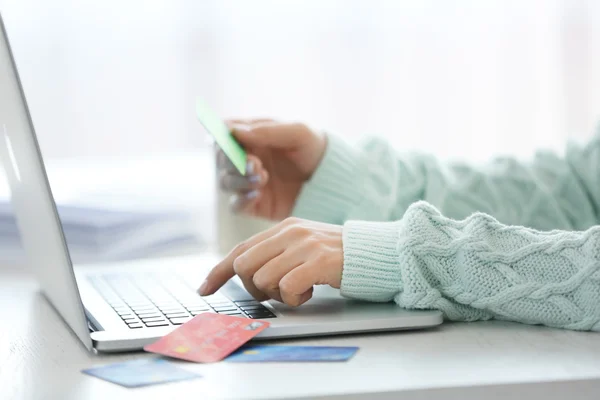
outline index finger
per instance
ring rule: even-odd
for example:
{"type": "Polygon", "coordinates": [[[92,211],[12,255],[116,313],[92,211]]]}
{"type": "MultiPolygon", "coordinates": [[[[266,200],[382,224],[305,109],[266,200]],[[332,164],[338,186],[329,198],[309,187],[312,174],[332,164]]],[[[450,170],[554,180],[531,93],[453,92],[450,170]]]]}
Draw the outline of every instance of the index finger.
{"type": "Polygon", "coordinates": [[[262,242],[272,236],[280,230],[279,225],[275,225],[269,229],[255,235],[248,240],[239,244],[219,263],[212,269],[198,290],[198,292],[201,296],[205,296],[213,294],[235,275],[233,264],[235,259],[258,243],[262,242]]]}

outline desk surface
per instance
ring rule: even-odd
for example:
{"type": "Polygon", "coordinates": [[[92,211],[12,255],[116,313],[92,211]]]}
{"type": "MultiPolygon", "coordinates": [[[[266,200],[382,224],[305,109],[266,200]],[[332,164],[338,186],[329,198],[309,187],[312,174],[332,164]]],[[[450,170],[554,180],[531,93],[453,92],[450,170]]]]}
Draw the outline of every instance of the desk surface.
{"type": "Polygon", "coordinates": [[[234,399],[257,398],[397,398],[400,392],[403,399],[501,399],[512,398],[545,399],[596,399],[600,390],[600,333],[581,333],[498,322],[445,324],[433,330],[289,341],[285,343],[313,345],[357,345],[362,349],[347,363],[234,364],[222,363],[207,365],[186,364],[185,367],[200,372],[204,377],[198,380],[137,389],[126,389],[83,374],[79,370],[96,365],[150,356],[141,352],[121,355],[96,355],[88,353],[37,291],[37,285],[30,275],[17,268],[2,268],[0,272],[0,308],[4,314],[0,324],[0,399],[130,399],[133,394],[145,398],[223,398],[234,399]]]}

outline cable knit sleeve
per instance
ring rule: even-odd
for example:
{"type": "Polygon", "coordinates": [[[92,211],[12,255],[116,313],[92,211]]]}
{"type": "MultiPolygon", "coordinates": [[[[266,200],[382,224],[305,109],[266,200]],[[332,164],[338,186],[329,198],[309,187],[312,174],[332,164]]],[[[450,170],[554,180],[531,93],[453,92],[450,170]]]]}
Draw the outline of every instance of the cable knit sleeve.
{"type": "Polygon", "coordinates": [[[411,204],[423,200],[435,206],[444,215],[453,219],[464,219],[476,211],[491,215],[504,224],[524,226],[541,230],[561,229],[570,230],[584,230],[598,223],[600,216],[600,128],[593,139],[583,147],[573,144],[568,145],[564,156],[540,150],[530,162],[523,162],[507,157],[496,159],[486,165],[478,166],[461,163],[444,163],[429,155],[412,152],[398,153],[386,142],[379,139],[370,139],[360,146],[352,146],[333,136],[329,136],[329,143],[322,162],[310,181],[305,184],[294,209],[294,215],[304,218],[339,224],[348,220],[391,221],[400,219],[411,204]]]}
{"type": "Polygon", "coordinates": [[[396,301],[401,307],[417,309],[440,309],[449,320],[473,321],[494,318],[580,330],[600,330],[600,228],[598,224],[600,208],[600,136],[596,135],[585,147],[570,145],[563,156],[541,151],[528,163],[509,158],[498,159],[482,167],[453,163],[442,163],[430,156],[411,153],[396,153],[383,141],[373,140],[360,147],[352,147],[334,138],[330,140],[323,162],[300,195],[294,215],[344,225],[344,266],[341,293],[348,297],[374,301],[396,301]]]}
{"type": "Polygon", "coordinates": [[[473,321],[493,318],[579,330],[600,330],[600,227],[594,227],[584,232],[551,231],[541,232],[521,227],[503,225],[488,215],[476,213],[461,221],[450,220],[428,203],[419,202],[412,205],[400,221],[387,223],[348,221],[344,228],[344,266],[342,284],[342,295],[372,301],[394,301],[402,307],[409,309],[440,309],[448,320],[473,321]]]}

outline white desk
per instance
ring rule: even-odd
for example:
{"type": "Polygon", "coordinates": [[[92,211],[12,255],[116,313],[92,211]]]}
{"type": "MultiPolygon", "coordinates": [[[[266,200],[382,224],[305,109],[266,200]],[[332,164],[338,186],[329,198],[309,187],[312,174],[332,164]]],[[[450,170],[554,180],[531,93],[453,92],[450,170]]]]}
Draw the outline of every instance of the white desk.
{"type": "Polygon", "coordinates": [[[0,308],[3,314],[0,324],[0,399],[107,399],[158,398],[167,399],[182,398],[205,399],[345,398],[459,399],[598,399],[600,391],[600,334],[571,332],[499,322],[464,324],[445,324],[434,330],[301,340],[293,343],[315,345],[355,345],[361,348],[355,357],[346,363],[235,364],[221,363],[206,365],[185,364],[205,376],[198,380],[137,389],[128,389],[82,374],[80,370],[87,367],[150,355],[142,353],[119,355],[94,355],[88,353],[37,291],[37,286],[31,276],[17,268],[2,268],[0,272],[0,308]]]}

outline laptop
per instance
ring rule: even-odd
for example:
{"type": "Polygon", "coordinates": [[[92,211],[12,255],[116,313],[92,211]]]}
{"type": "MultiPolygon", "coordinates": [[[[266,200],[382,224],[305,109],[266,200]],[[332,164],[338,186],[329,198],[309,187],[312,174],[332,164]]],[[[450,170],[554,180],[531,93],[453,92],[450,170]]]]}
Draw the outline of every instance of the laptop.
{"type": "Polygon", "coordinates": [[[439,311],[406,311],[392,303],[370,303],[346,299],[340,296],[339,290],[324,286],[316,286],[313,298],[300,307],[292,308],[274,301],[258,302],[247,293],[237,278],[233,279],[214,295],[201,298],[195,291],[219,257],[209,253],[183,257],[150,259],[107,264],[81,265],[73,266],[25,98],[2,19],[0,14],[0,157],[11,191],[11,202],[17,221],[22,243],[31,267],[36,273],[42,293],[89,351],[112,352],[139,350],[199,314],[207,312],[224,314],[247,318],[268,319],[271,327],[259,334],[254,340],[342,334],[365,332],[416,329],[436,326],[443,322],[439,311]]]}

